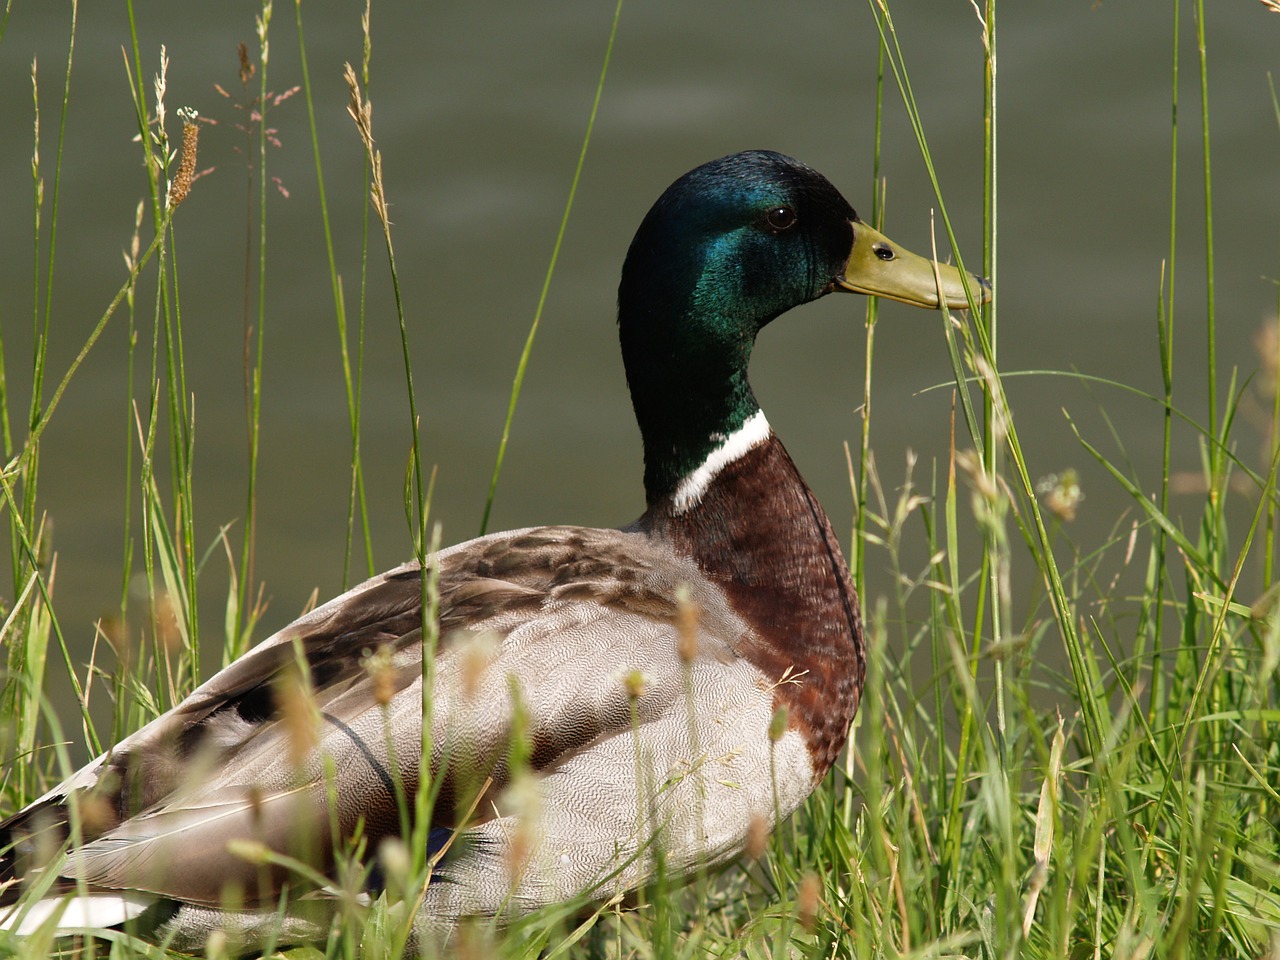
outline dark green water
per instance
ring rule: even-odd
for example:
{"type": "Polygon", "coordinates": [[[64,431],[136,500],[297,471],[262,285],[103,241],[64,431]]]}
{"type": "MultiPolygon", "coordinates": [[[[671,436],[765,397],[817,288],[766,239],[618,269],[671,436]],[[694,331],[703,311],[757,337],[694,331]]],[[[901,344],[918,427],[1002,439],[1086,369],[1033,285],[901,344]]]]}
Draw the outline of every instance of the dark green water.
{"type": "MultiPolygon", "coordinates": [[[[490,529],[549,522],[619,525],[641,510],[639,439],[631,417],[612,323],[617,273],[635,225],[672,178],[704,160],[749,146],[782,149],[823,170],[859,209],[870,210],[877,34],[864,5],[707,3],[627,5],[581,185],[522,397],[490,529]]],[[[434,510],[449,543],[476,534],[515,367],[537,300],[594,93],[613,11],[606,3],[374,3],[373,124],[383,152],[429,461],[439,467],[434,510]]],[[[1000,357],[1004,370],[1077,370],[1159,394],[1155,315],[1161,264],[1168,252],[1172,3],[1004,3],[999,39],[1000,357]]],[[[281,143],[267,161],[290,195],[269,197],[266,352],[257,570],[272,600],[266,627],[283,625],[318,587],[321,599],[340,590],[350,444],[304,101],[296,96],[270,114],[281,143]]],[[[162,42],[170,54],[168,109],[189,104],[220,123],[203,130],[200,164],[216,170],[197,183],[177,222],[188,381],[197,412],[197,518],[205,542],[244,514],[245,442],[241,371],[246,181],[236,111],[213,87],[237,90],[237,41],[254,44],[255,3],[139,3],[136,17],[147,75],[155,72],[162,42]]],[[[1255,1],[1208,4],[1220,402],[1232,369],[1256,370],[1255,332],[1275,307],[1280,244],[1280,140],[1265,71],[1280,68],[1280,18],[1255,1]]],[[[120,4],[81,4],[59,204],[49,378],[57,379],[125,276],[121,260],[145,188],[121,48],[129,38],[120,4]]],[[[125,317],[117,317],[71,387],[45,437],[40,499],[56,523],[58,613],[78,652],[87,651],[94,618],[119,604],[127,408],[125,317]]],[[[763,335],[753,371],[758,396],[840,530],[852,523],[842,441],[857,442],[863,375],[862,303],[835,297],[785,318],[763,335]]],[[[50,190],[70,5],[17,2],[0,47],[0,310],[10,395],[19,412],[28,398],[31,312],[30,60],[39,55],[44,173],[50,190]]],[[[1129,458],[1146,489],[1159,480],[1160,411],[1155,404],[1112,389],[1041,376],[1007,382],[1033,476],[1079,468],[1087,498],[1070,533],[1087,550],[1106,542],[1131,505],[1073,438],[1062,408],[1110,455],[1129,458]],[[1111,439],[1099,407],[1113,418],[1124,452],[1111,439]]],[[[980,29],[968,1],[899,3],[896,17],[951,216],[972,266],[980,261],[982,129],[980,29]]],[[[902,483],[907,449],[920,455],[919,480],[946,459],[950,403],[949,364],[937,316],[886,303],[876,341],[873,445],[889,495],[902,483]]],[[[360,59],[359,3],[303,4],[325,175],[350,315],[358,309],[363,156],[346,108],[341,63],[360,59]]],[[[409,440],[402,368],[384,256],[373,237],[363,450],[379,569],[409,555],[400,494],[409,440]]],[[[1184,4],[1181,48],[1176,402],[1199,422],[1205,418],[1203,237],[1198,85],[1191,9],[1184,4]]],[[[895,89],[888,88],[882,149],[890,236],[927,253],[932,194],[895,89]]],[[[281,0],[271,30],[270,87],[279,92],[301,82],[293,6],[281,0]]],[[[1200,459],[1194,431],[1178,427],[1176,469],[1196,469],[1200,459]]],[[[218,571],[202,601],[211,643],[222,613],[218,571]]],[[[872,591],[887,590],[883,553],[869,551],[872,591]]],[[[1193,518],[1200,501],[1185,495],[1176,512],[1193,518]]],[[[1240,453],[1255,460],[1247,425],[1240,453]]]]}

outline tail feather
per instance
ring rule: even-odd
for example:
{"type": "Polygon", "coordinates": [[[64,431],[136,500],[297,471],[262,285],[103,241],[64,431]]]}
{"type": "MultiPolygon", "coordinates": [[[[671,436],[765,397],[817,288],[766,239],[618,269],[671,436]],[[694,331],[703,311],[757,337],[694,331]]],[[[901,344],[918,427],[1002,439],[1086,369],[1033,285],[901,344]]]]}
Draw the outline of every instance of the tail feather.
{"type": "Polygon", "coordinates": [[[31,805],[0,822],[0,908],[15,903],[23,893],[23,885],[40,866],[54,861],[66,843],[68,832],[68,811],[60,800],[53,799],[31,805]]]}
{"type": "Polygon", "coordinates": [[[51,923],[60,931],[102,929],[119,926],[140,916],[160,899],[155,896],[133,891],[92,891],[84,894],[68,893],[46,896],[29,904],[21,903],[0,907],[0,929],[21,935],[31,935],[51,923]]]}
{"type": "Polygon", "coordinates": [[[28,936],[51,924],[62,932],[118,926],[135,919],[160,900],[156,895],[138,891],[87,889],[66,876],[42,874],[42,865],[60,862],[68,837],[69,812],[63,798],[52,797],[37,802],[0,822],[0,930],[28,936]]]}

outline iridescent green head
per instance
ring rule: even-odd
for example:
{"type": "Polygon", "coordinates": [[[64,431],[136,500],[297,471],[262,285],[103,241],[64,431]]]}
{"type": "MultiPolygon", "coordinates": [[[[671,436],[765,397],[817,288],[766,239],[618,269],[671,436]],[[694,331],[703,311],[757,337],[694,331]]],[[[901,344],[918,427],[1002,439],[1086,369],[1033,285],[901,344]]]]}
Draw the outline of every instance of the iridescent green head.
{"type": "MultiPolygon", "coordinates": [[[[720,158],[683,175],[664,192],[645,217],[628,251],[619,291],[619,328],[625,367],[645,446],[645,486],[650,504],[666,495],[759,408],[746,379],[750,354],[758,331],[783,312],[834,291],[875,294],[926,307],[938,307],[939,291],[949,307],[966,307],[964,279],[958,271],[911,254],[861,222],[851,206],[825,177],[794,159],[770,151],[751,151],[720,158]]],[[[965,275],[977,301],[989,296],[984,281],[965,275]]]]}

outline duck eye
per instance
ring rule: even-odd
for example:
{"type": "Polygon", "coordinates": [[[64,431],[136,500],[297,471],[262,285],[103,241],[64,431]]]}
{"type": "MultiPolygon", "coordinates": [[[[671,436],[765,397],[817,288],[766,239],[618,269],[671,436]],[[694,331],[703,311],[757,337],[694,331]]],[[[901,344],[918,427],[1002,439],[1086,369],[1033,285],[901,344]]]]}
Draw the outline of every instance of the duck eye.
{"type": "Polygon", "coordinates": [[[778,232],[790,229],[797,222],[797,216],[794,210],[788,206],[779,206],[770,209],[766,215],[766,223],[771,230],[778,232]]]}
{"type": "Polygon", "coordinates": [[[874,246],[873,251],[878,258],[883,261],[890,261],[894,259],[896,255],[892,248],[885,244],[881,243],[874,246]]]}

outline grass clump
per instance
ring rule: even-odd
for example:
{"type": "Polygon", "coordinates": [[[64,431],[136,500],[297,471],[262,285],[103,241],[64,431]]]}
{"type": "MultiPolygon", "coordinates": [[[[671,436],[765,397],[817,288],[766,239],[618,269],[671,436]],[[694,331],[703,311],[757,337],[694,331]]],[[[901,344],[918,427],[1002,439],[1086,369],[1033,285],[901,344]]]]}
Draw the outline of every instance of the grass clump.
{"type": "MultiPolygon", "coordinates": [[[[1025,458],[999,366],[997,1],[978,6],[986,146],[983,269],[998,293],[984,310],[941,318],[954,372],[954,442],[934,466],[909,463],[902,483],[886,481],[874,458],[871,376],[877,304],[868,303],[866,417],[849,476],[857,509],[852,556],[867,610],[869,680],[850,751],[799,814],[773,832],[754,831],[741,867],[686,883],[664,877],[632,903],[568,904],[524,918],[504,931],[479,922],[461,931],[456,956],[737,957],[1280,957],[1280,605],[1272,582],[1280,456],[1280,391],[1271,380],[1266,454],[1261,465],[1241,459],[1234,434],[1246,393],[1234,383],[1219,410],[1214,321],[1211,150],[1203,0],[1195,8],[1202,150],[1207,411],[1202,422],[1175,406],[1174,354],[1179,6],[1172,6],[1174,115],[1168,264],[1154,297],[1154,350],[1162,371],[1160,473],[1150,477],[1110,460],[1084,435],[1079,449],[1103,465],[1133,504],[1104,548],[1084,553],[1065,534],[1076,494],[1066,475],[1042,489],[1025,458]],[[1195,424],[1203,448],[1202,512],[1187,523],[1170,513],[1174,420],[1195,424]],[[868,596],[864,572],[879,563],[894,573],[891,596],[868,596]],[[1242,523],[1228,522],[1227,490],[1244,490],[1250,508],[1242,523]],[[1034,571],[1027,589],[1014,568],[1034,571]]],[[[0,387],[11,600],[0,628],[7,663],[0,693],[0,811],[17,810],[69,769],[59,717],[43,699],[50,669],[66,672],[79,709],[77,736],[95,753],[165,710],[199,683],[201,570],[219,545],[231,579],[222,642],[225,660],[244,652],[257,621],[252,518],[238,547],[196,541],[194,412],[186,379],[177,248],[181,200],[197,184],[196,115],[184,114],[181,150],[166,131],[165,58],[149,83],[135,35],[129,64],[147,183],[124,282],[51,394],[44,396],[55,263],[59,171],[76,35],[73,16],[53,169],[42,159],[39,110],[32,161],[34,241],[48,253],[32,270],[33,388],[25,404],[0,387]],[[129,482],[143,508],[136,519],[127,500],[122,570],[130,571],[137,542],[147,583],[145,611],[132,610],[126,573],[117,623],[102,623],[103,648],[87,669],[71,657],[56,615],[56,568],[38,495],[41,435],[85,357],[115,316],[129,328],[129,482]],[[88,707],[94,685],[108,685],[109,731],[88,707]],[[150,310],[139,307],[142,285],[153,295],[150,310]]],[[[415,900],[445,850],[421,833],[377,852],[387,893],[369,905],[361,902],[363,838],[350,838],[339,857],[344,907],[319,947],[290,949],[288,956],[398,957],[411,930],[415,900]]],[[[258,16],[259,60],[241,53],[242,81],[258,80],[248,211],[260,247],[246,249],[245,398],[250,450],[246,516],[254,517],[264,365],[268,111],[282,102],[266,89],[271,3],[258,16]]],[[[403,352],[411,449],[403,499],[413,550],[424,561],[438,544],[429,524],[431,477],[422,460],[406,319],[395,267],[387,192],[372,129],[368,5],[362,66],[348,71],[352,110],[367,159],[366,195],[390,265],[403,352]]],[[[331,239],[327,255],[351,434],[345,570],[373,563],[360,448],[367,234],[354,334],[331,239]]],[[[888,2],[872,0],[867,16],[882,36],[880,89],[898,89],[937,193],[941,250],[959,258],[888,2]]],[[[91,955],[161,957],[171,953],[109,930],[82,945],[91,955]]],[[[326,237],[327,204],[299,4],[294,10],[326,237]]],[[[551,273],[550,267],[517,374],[488,497],[490,504],[551,273]]],[[[424,825],[437,797],[431,784],[397,799],[402,818],[424,825]]],[[[437,594],[430,562],[422,564],[423,636],[434,644],[437,594]]],[[[308,872],[305,861],[247,845],[238,854],[263,867],[308,872]]],[[[0,936],[0,955],[46,957],[49,939],[0,936]]],[[[302,733],[311,709],[305,675],[292,691],[302,733]]],[[[389,672],[389,651],[374,652],[367,667],[377,677],[389,672]]],[[[214,937],[208,956],[234,956],[235,942],[214,937]]],[[[1275,374],[1278,334],[1261,364],[1275,374]]],[[[517,741],[509,761],[516,770],[528,755],[517,741]]]]}

